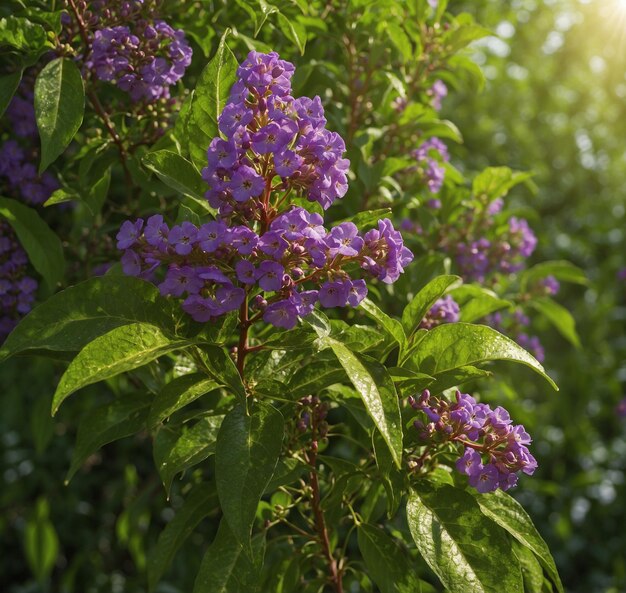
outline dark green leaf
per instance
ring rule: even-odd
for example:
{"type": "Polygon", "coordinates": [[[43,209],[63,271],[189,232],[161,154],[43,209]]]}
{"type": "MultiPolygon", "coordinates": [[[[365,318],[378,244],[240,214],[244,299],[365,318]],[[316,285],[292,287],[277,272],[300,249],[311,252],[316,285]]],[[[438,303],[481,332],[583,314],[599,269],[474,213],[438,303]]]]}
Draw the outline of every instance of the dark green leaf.
{"type": "Polygon", "coordinates": [[[248,414],[244,405],[240,403],[228,413],[218,434],[216,450],[216,479],[219,498],[224,515],[236,539],[244,545],[248,542],[259,501],[274,473],[280,454],[284,431],[284,421],[282,415],[271,406],[259,401],[248,414]]]}
{"type": "Polygon", "coordinates": [[[39,25],[31,22],[25,18],[11,16],[0,19],[0,47],[6,46],[10,46],[21,51],[35,52],[39,50],[47,44],[47,37],[45,29],[39,25]]]}
{"type": "Polygon", "coordinates": [[[392,212],[390,208],[381,208],[383,209],[372,210],[358,213],[355,215],[338,221],[337,224],[345,222],[352,222],[360,229],[376,224],[380,219],[389,217],[392,212]]]}
{"type": "Polygon", "coordinates": [[[173,426],[169,424],[161,427],[155,439],[153,451],[154,461],[168,496],[173,479],[179,473],[199,463],[211,455],[215,453],[215,446],[219,429],[224,419],[223,415],[202,417],[191,426],[187,424],[173,426]]]}
{"type": "Polygon", "coordinates": [[[159,151],[147,153],[142,159],[142,163],[151,171],[155,173],[164,183],[173,189],[186,195],[201,203],[209,211],[214,211],[210,207],[204,195],[207,189],[207,185],[192,163],[176,153],[168,150],[159,150],[159,151]]]}
{"type": "Polygon", "coordinates": [[[162,576],[166,572],[180,547],[191,534],[199,523],[210,513],[218,507],[217,493],[213,484],[201,483],[196,485],[186,498],[182,507],[178,509],[174,517],[160,534],[156,547],[150,555],[147,565],[149,590],[153,591],[162,576]]]}
{"type": "Polygon", "coordinates": [[[77,439],[70,468],[65,481],[69,482],[87,458],[103,446],[109,443],[134,434],[145,428],[147,415],[151,400],[150,396],[137,393],[133,393],[107,404],[91,409],[83,416],[78,426],[77,439]]]}
{"type": "Polygon", "coordinates": [[[30,568],[38,583],[43,584],[49,577],[54,567],[59,551],[59,541],[54,526],[49,518],[49,505],[46,499],[40,498],[37,502],[35,514],[26,524],[24,532],[24,541],[25,555],[30,568]]]}
{"type": "Polygon", "coordinates": [[[566,261],[551,261],[538,264],[526,270],[520,274],[520,282],[521,290],[525,291],[528,286],[548,276],[554,276],[557,280],[585,285],[590,283],[582,270],[570,262],[566,261]]]}
{"type": "Polygon", "coordinates": [[[222,518],[216,537],[205,554],[194,584],[193,593],[258,593],[260,589],[260,573],[262,565],[265,546],[265,539],[260,535],[252,539],[252,553],[239,542],[231,530],[225,518],[222,518]]]}
{"type": "Polygon", "coordinates": [[[402,454],[402,428],[398,398],[393,381],[382,364],[368,357],[356,355],[342,343],[332,338],[320,336],[320,342],[325,346],[331,348],[362,399],[369,414],[388,445],[395,463],[400,468],[402,454]]]}
{"type": "Polygon", "coordinates": [[[506,196],[510,189],[532,177],[531,173],[516,172],[507,167],[489,167],[480,173],[474,180],[472,186],[472,191],[475,196],[481,198],[487,198],[489,202],[501,197],[506,196]]]}
{"type": "Polygon", "coordinates": [[[302,23],[292,18],[287,17],[281,13],[277,14],[279,28],[290,41],[294,43],[301,55],[304,55],[305,48],[307,39],[306,30],[302,23]]]}
{"type": "Polygon", "coordinates": [[[389,517],[394,516],[399,508],[404,491],[404,477],[401,470],[396,467],[388,447],[379,432],[374,431],[372,441],[376,463],[383,480],[383,485],[385,489],[387,497],[387,513],[389,517]]]}
{"type": "Polygon", "coordinates": [[[501,309],[514,306],[511,302],[500,298],[492,291],[481,286],[467,284],[452,290],[450,294],[460,306],[461,310],[461,321],[470,323],[482,318],[491,313],[501,309]]]}
{"type": "Polygon", "coordinates": [[[116,328],[88,343],[78,354],[70,364],[61,378],[53,399],[53,414],[57,411],[62,402],[70,395],[81,388],[142,366],[168,353],[189,345],[187,340],[173,340],[162,332],[158,327],[144,323],[134,323],[116,328]]]}
{"type": "Polygon", "coordinates": [[[469,494],[452,486],[424,483],[410,493],[407,504],[407,518],[411,534],[420,553],[450,593],[523,593],[523,588],[520,565],[511,548],[511,544],[505,532],[484,516],[474,498],[469,494]]]}
{"type": "Polygon", "coordinates": [[[520,564],[524,585],[525,591],[530,593],[536,591],[541,592],[543,587],[545,576],[541,565],[532,551],[515,540],[512,540],[512,549],[520,564]]]}
{"type": "Polygon", "coordinates": [[[379,528],[368,524],[360,524],[357,530],[358,545],[367,569],[367,574],[374,582],[382,593],[422,593],[421,581],[414,572],[404,551],[386,532],[379,528]]]}
{"type": "Polygon", "coordinates": [[[38,306],[26,316],[8,338],[0,351],[0,358],[29,350],[77,351],[96,338],[117,327],[138,322],[150,323],[173,335],[181,315],[167,299],[163,298],[154,284],[132,277],[106,275],[102,277],[93,278],[56,294],[38,306]]]}
{"type": "Polygon", "coordinates": [[[406,333],[410,337],[416,331],[420,323],[426,314],[437,300],[447,291],[449,287],[460,280],[459,276],[448,275],[446,276],[439,276],[431,281],[419,291],[411,301],[405,308],[402,315],[402,324],[406,333]]]}
{"type": "Polygon", "coordinates": [[[397,320],[392,318],[385,313],[374,303],[370,299],[366,298],[359,305],[367,315],[379,323],[383,328],[387,334],[401,346],[406,342],[406,336],[402,324],[397,320]]]}
{"type": "Polygon", "coordinates": [[[39,171],[44,171],[67,147],[82,124],[85,104],[85,96],[83,80],[78,68],[74,61],[64,58],[57,58],[47,64],[39,74],[35,84],[34,97],[35,113],[41,141],[41,160],[39,171]]]}
{"type": "Polygon", "coordinates": [[[469,381],[489,377],[493,374],[488,371],[471,366],[462,366],[454,369],[434,374],[434,381],[427,386],[431,393],[438,394],[453,387],[457,387],[469,381]]]}
{"type": "Polygon", "coordinates": [[[305,365],[295,373],[289,383],[289,388],[290,398],[296,399],[311,394],[318,394],[324,389],[335,383],[347,381],[346,373],[340,365],[337,360],[323,361],[313,361],[309,364],[305,365]]]}
{"type": "Polygon", "coordinates": [[[572,344],[579,349],[581,345],[580,340],[576,330],[576,324],[574,319],[570,312],[558,303],[547,297],[537,297],[529,301],[528,305],[536,310],[543,316],[572,344]]]}
{"type": "Polygon", "coordinates": [[[6,109],[10,104],[14,94],[20,83],[22,76],[22,70],[17,71],[0,77],[0,117],[2,117],[6,109]]]}
{"type": "Polygon", "coordinates": [[[505,360],[522,364],[529,367],[543,377],[558,391],[558,388],[554,382],[545,372],[541,364],[531,355],[513,341],[490,327],[463,323],[441,325],[427,332],[410,358],[409,363],[414,364],[417,370],[432,375],[456,369],[463,366],[474,365],[488,361],[505,360]]]}
{"type": "Polygon", "coordinates": [[[157,394],[152,403],[148,419],[148,426],[152,427],[161,422],[170,416],[175,412],[209,392],[219,387],[218,383],[208,378],[203,373],[194,373],[181,376],[173,380],[169,383],[157,394]]]}
{"type": "Polygon", "coordinates": [[[44,277],[51,291],[62,278],[65,270],[65,261],[61,242],[57,236],[48,226],[35,210],[15,200],[0,197],[0,217],[6,218],[15,231],[35,270],[44,277]]]}
{"type": "Polygon", "coordinates": [[[563,593],[563,586],[560,580],[556,566],[547,545],[535,527],[531,519],[520,504],[512,497],[504,492],[499,490],[485,495],[476,495],[476,500],[482,512],[488,517],[507,531],[518,541],[534,553],[559,592],[563,593]]]}
{"type": "Polygon", "coordinates": [[[205,368],[219,383],[230,387],[237,396],[244,402],[246,398],[246,391],[240,375],[232,359],[226,351],[222,347],[207,345],[202,345],[202,357],[205,364],[205,368]]]}
{"type": "Polygon", "coordinates": [[[206,165],[206,151],[212,139],[219,136],[217,120],[228,98],[231,86],[235,82],[238,65],[235,57],[226,44],[226,38],[231,31],[227,29],[220,41],[216,54],[202,72],[196,87],[187,124],[187,134],[191,159],[199,170],[206,165]]]}

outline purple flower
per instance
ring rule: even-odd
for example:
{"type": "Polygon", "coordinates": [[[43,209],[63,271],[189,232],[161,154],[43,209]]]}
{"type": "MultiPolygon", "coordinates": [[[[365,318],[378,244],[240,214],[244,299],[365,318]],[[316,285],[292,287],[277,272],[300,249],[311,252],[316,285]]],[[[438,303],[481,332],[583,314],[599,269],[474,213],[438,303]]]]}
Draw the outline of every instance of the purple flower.
{"type": "Polygon", "coordinates": [[[182,305],[183,310],[191,316],[195,321],[202,322],[206,322],[219,315],[218,309],[215,303],[212,299],[202,297],[198,295],[191,295],[185,299],[182,305]]]}
{"type": "Polygon", "coordinates": [[[282,300],[271,304],[265,309],[263,316],[264,321],[278,327],[286,329],[292,329],[297,324],[298,314],[296,305],[290,300],[282,300]]]}
{"type": "Polygon", "coordinates": [[[273,261],[267,260],[262,262],[259,266],[257,275],[258,279],[258,283],[261,288],[266,291],[279,291],[283,284],[284,267],[280,264],[273,261]]]}
{"type": "Polygon", "coordinates": [[[299,316],[304,317],[313,312],[315,304],[318,300],[318,290],[310,290],[298,293],[294,293],[293,297],[296,303],[297,313],[299,316]]]}
{"type": "Polygon", "coordinates": [[[254,119],[254,113],[249,109],[244,106],[233,103],[226,105],[218,120],[219,128],[221,132],[230,137],[242,126],[247,126],[254,119]]]}
{"type": "Polygon", "coordinates": [[[159,284],[159,289],[162,295],[166,296],[169,295],[180,297],[186,292],[189,294],[198,294],[204,283],[196,274],[195,268],[188,266],[179,267],[175,265],[171,265],[168,269],[165,280],[159,284]]]}
{"type": "Polygon", "coordinates": [[[122,225],[116,237],[118,249],[127,249],[136,244],[142,232],[144,222],[141,218],[133,222],[127,220],[122,225]]]}
{"type": "Polygon", "coordinates": [[[364,280],[356,280],[354,281],[346,281],[349,285],[347,303],[353,307],[357,307],[361,302],[366,297],[368,292],[366,284],[364,280]]]}
{"type": "Polygon", "coordinates": [[[160,215],[154,215],[147,219],[144,236],[148,244],[156,248],[163,253],[167,250],[169,229],[168,225],[163,221],[163,217],[160,215]]]}
{"type": "Polygon", "coordinates": [[[500,480],[500,474],[495,466],[487,464],[477,473],[469,476],[469,484],[477,489],[477,491],[481,493],[492,492],[498,488],[500,480]]]}
{"type": "Polygon", "coordinates": [[[257,153],[261,154],[283,152],[290,143],[297,131],[294,127],[293,122],[286,122],[281,125],[275,123],[271,123],[263,127],[259,131],[252,135],[252,147],[257,153]]]}
{"type": "Polygon", "coordinates": [[[207,253],[211,253],[217,250],[225,239],[227,234],[227,225],[222,221],[212,221],[202,225],[198,230],[196,238],[201,249],[207,253]]]}
{"type": "Polygon", "coordinates": [[[141,259],[137,253],[132,250],[126,250],[123,255],[121,259],[122,269],[125,274],[131,276],[139,276],[142,270],[141,259]]]}
{"type": "Polygon", "coordinates": [[[358,233],[358,229],[354,223],[349,222],[345,222],[334,227],[330,232],[327,238],[327,244],[331,249],[333,254],[337,253],[346,256],[356,256],[362,248],[365,243],[358,233]]]}
{"type": "Polygon", "coordinates": [[[458,305],[450,295],[447,295],[437,300],[420,323],[420,328],[427,329],[431,329],[443,323],[451,323],[458,322],[460,318],[460,309],[458,305]]]}
{"type": "Polygon", "coordinates": [[[247,260],[241,260],[237,262],[235,268],[238,280],[245,284],[255,284],[257,279],[257,272],[256,268],[253,263],[247,260]]]}
{"type": "Polygon", "coordinates": [[[301,166],[304,159],[295,152],[291,150],[286,149],[274,155],[274,161],[276,173],[282,177],[287,178],[293,175],[301,166]]]}
{"type": "Polygon", "coordinates": [[[210,169],[221,167],[227,169],[231,168],[237,161],[238,157],[238,151],[236,145],[232,142],[225,141],[218,137],[217,137],[212,140],[207,151],[207,156],[208,164],[210,169]]]}
{"type": "Polygon", "coordinates": [[[181,223],[183,224],[172,227],[169,233],[169,242],[174,248],[177,254],[182,255],[187,255],[191,253],[199,230],[191,223],[187,221],[181,223]]]}
{"type": "Polygon", "coordinates": [[[263,191],[265,187],[265,181],[253,168],[243,165],[233,175],[229,187],[235,200],[239,202],[244,202],[253,197],[260,195],[263,191]]]}
{"type": "Polygon", "coordinates": [[[287,241],[282,236],[279,232],[273,231],[269,231],[261,236],[259,240],[258,246],[261,251],[266,254],[277,259],[281,257],[285,251],[288,245],[287,241]]]}
{"type": "Polygon", "coordinates": [[[320,289],[318,297],[321,305],[326,308],[338,307],[342,307],[347,304],[350,293],[350,288],[347,282],[339,281],[333,281],[331,282],[325,282],[320,289]]]}
{"type": "Polygon", "coordinates": [[[259,238],[257,234],[246,226],[240,226],[230,229],[229,238],[230,245],[238,251],[242,255],[250,255],[259,242],[259,238]]]}
{"type": "Polygon", "coordinates": [[[465,448],[463,456],[458,459],[456,463],[456,467],[459,472],[465,475],[475,477],[479,475],[483,468],[482,460],[480,454],[471,448],[465,448]]]}
{"type": "Polygon", "coordinates": [[[216,295],[215,299],[217,303],[217,307],[220,312],[219,314],[238,309],[244,301],[245,297],[245,291],[241,288],[230,285],[228,286],[220,286],[216,291],[216,295]]]}

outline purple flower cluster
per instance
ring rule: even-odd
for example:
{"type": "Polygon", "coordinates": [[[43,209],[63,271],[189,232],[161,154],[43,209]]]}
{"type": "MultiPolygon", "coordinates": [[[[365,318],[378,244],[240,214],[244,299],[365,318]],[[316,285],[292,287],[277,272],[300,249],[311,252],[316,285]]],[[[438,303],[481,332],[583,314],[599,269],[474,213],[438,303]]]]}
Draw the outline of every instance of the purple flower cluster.
{"type": "Polygon", "coordinates": [[[543,293],[550,296],[554,296],[558,294],[560,289],[560,284],[554,276],[550,275],[541,280],[539,283],[539,286],[543,293]]]}
{"type": "Polygon", "coordinates": [[[625,418],[626,416],[626,398],[623,398],[617,405],[615,409],[615,410],[619,417],[625,418]]]}
{"type": "Polygon", "coordinates": [[[18,92],[14,95],[9,105],[6,110],[5,115],[10,122],[13,132],[18,136],[23,138],[38,139],[38,130],[36,125],[36,121],[34,107],[34,95],[32,90],[25,87],[23,82],[19,88],[18,92]]]}
{"type": "MultiPolygon", "coordinates": [[[[449,242],[455,253],[456,261],[462,275],[466,280],[484,282],[487,277],[497,273],[510,274],[523,269],[526,260],[533,252],[538,241],[526,220],[510,217],[508,225],[509,229],[492,240],[484,236],[479,238],[467,240],[467,232],[465,241],[449,242]]],[[[483,225],[485,234],[493,234],[494,228],[494,222],[490,220],[483,225]]]]}
{"type": "Polygon", "coordinates": [[[208,152],[208,165],[201,173],[211,188],[206,195],[209,202],[223,216],[244,212],[246,217],[266,204],[269,192],[278,190],[298,196],[305,195],[309,201],[317,201],[326,210],[336,199],[344,196],[348,188],[347,175],[349,161],[344,158],[345,144],[339,135],[326,129],[326,120],[320,98],[301,97],[296,99],[291,96],[291,78],[294,72],[293,64],[279,59],[277,53],[263,54],[251,52],[238,70],[238,80],[232,88],[228,102],[219,118],[219,128],[225,138],[213,139],[208,152]]]}
{"type": "Polygon", "coordinates": [[[468,476],[470,485],[482,493],[494,491],[498,488],[507,490],[516,485],[519,471],[531,476],[537,467],[537,462],[528,449],[531,439],[522,425],[513,425],[509,414],[504,408],[499,406],[493,409],[487,404],[478,403],[472,396],[456,391],[456,402],[450,402],[445,399],[431,396],[429,391],[425,390],[418,398],[409,397],[409,402],[414,409],[419,410],[424,414],[423,420],[415,420],[414,424],[422,439],[463,445],[464,450],[463,455],[456,461],[456,467],[459,472],[468,476]]]}
{"type": "Polygon", "coordinates": [[[442,105],[442,101],[448,94],[448,89],[444,82],[438,79],[434,83],[432,87],[427,91],[427,95],[431,96],[432,103],[432,107],[437,111],[441,109],[442,105]]]}
{"type": "Polygon", "coordinates": [[[37,168],[33,162],[34,158],[29,158],[26,151],[14,140],[7,140],[0,147],[0,180],[4,180],[9,194],[30,204],[37,205],[44,203],[60,185],[54,176],[48,172],[44,172],[41,176],[37,174],[37,168]]]}
{"type": "Polygon", "coordinates": [[[20,245],[11,227],[5,222],[0,219],[0,344],[17,324],[21,316],[29,312],[32,307],[38,285],[37,281],[26,274],[28,261],[26,253],[20,245]]]}
{"type": "Polygon", "coordinates": [[[90,54],[85,64],[92,70],[98,79],[115,83],[123,90],[129,93],[133,101],[145,100],[149,102],[169,97],[169,87],[180,79],[191,62],[192,50],[186,41],[183,30],[174,30],[166,21],[157,20],[152,23],[140,19],[132,31],[128,26],[121,25],[102,28],[95,31],[90,54]]]}
{"type": "Polygon", "coordinates": [[[427,187],[431,193],[438,193],[443,185],[445,174],[445,169],[441,163],[448,162],[450,157],[447,147],[439,138],[431,137],[422,144],[416,149],[412,151],[411,155],[420,163],[418,170],[424,177],[427,187]]]}
{"type": "Polygon", "coordinates": [[[436,301],[420,323],[420,328],[429,330],[444,323],[451,323],[458,322],[460,318],[460,310],[459,306],[454,299],[449,294],[436,301]]]}
{"type": "Polygon", "coordinates": [[[158,286],[163,294],[183,298],[183,309],[200,323],[246,306],[251,297],[256,316],[277,327],[293,328],[299,319],[311,313],[317,302],[323,307],[357,306],[367,294],[365,280],[351,278],[352,269],[359,269],[385,283],[395,282],[413,257],[389,219],[379,220],[378,227],[361,234],[355,224],[346,221],[327,231],[321,215],[290,205],[288,198],[301,195],[326,207],[346,192],[348,161],[342,158],[345,148],[342,138],[326,129],[320,99],[290,97],[293,65],[279,59],[277,54],[251,53],[238,70],[239,80],[235,83],[218,123],[226,139],[214,138],[207,151],[208,165],[202,173],[211,186],[206,198],[219,212],[218,219],[198,227],[188,221],[170,228],[159,214],[146,220],[126,221],[117,236],[118,247],[125,251],[122,260],[125,273],[151,278],[158,275],[157,268],[165,266],[164,277],[158,286]]]}
{"type": "Polygon", "coordinates": [[[259,234],[247,225],[229,226],[220,219],[197,227],[188,221],[170,228],[159,214],[146,220],[126,221],[117,236],[118,248],[125,250],[122,261],[125,274],[151,277],[159,265],[166,265],[165,277],[159,284],[161,294],[184,298],[183,309],[198,321],[207,321],[240,307],[248,294],[255,295],[255,306],[263,312],[263,320],[278,327],[293,328],[299,318],[310,314],[318,301],[322,307],[358,306],[368,292],[363,279],[353,280],[343,267],[354,262],[370,275],[386,283],[395,282],[413,256],[403,245],[402,238],[387,219],[379,221],[378,227],[361,235],[354,223],[344,222],[327,231],[321,216],[296,207],[277,216],[271,223],[267,231],[259,234]]]}

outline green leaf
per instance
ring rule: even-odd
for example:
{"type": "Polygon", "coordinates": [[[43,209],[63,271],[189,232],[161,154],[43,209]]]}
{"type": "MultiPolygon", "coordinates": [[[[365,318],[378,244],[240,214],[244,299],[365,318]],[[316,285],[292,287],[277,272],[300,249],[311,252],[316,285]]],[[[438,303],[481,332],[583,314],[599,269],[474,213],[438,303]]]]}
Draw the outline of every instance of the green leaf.
{"type": "Polygon", "coordinates": [[[524,585],[525,592],[542,592],[545,578],[541,565],[532,551],[515,540],[512,540],[512,546],[513,552],[517,558],[520,564],[524,585]]]}
{"type": "Polygon", "coordinates": [[[542,365],[530,354],[513,341],[490,327],[463,323],[441,325],[427,332],[412,354],[409,363],[414,364],[417,370],[434,376],[439,373],[459,368],[468,365],[475,365],[483,362],[499,360],[505,360],[522,364],[527,366],[543,377],[558,391],[558,387],[546,373],[542,365]]]}
{"type": "Polygon", "coordinates": [[[331,348],[362,399],[368,412],[387,444],[396,465],[400,467],[402,455],[402,426],[398,398],[394,384],[385,367],[380,363],[368,357],[354,353],[342,343],[332,338],[325,336],[320,336],[320,341],[323,346],[331,348]]]}
{"type": "Polygon", "coordinates": [[[207,189],[207,185],[192,163],[176,153],[168,150],[159,150],[159,151],[148,153],[142,158],[142,162],[148,169],[156,174],[166,185],[175,190],[188,196],[206,206],[207,210],[212,211],[204,195],[207,189]]]}
{"type": "Polygon", "coordinates": [[[85,94],[82,76],[74,61],[64,58],[57,58],[47,64],[39,74],[35,83],[34,96],[35,113],[41,141],[41,160],[39,172],[43,172],[67,147],[82,124],[85,104],[85,94]]]}
{"type": "Polygon", "coordinates": [[[49,518],[49,505],[47,499],[39,498],[34,515],[27,523],[24,532],[24,545],[26,558],[30,568],[36,580],[41,585],[48,579],[54,567],[59,551],[59,540],[53,525],[49,518]]]}
{"type": "Polygon", "coordinates": [[[461,320],[470,323],[487,315],[501,309],[514,306],[511,302],[500,298],[492,291],[479,285],[466,284],[452,290],[450,294],[460,306],[461,310],[461,320]]]}
{"type": "Polygon", "coordinates": [[[172,481],[177,474],[199,463],[214,453],[218,432],[224,419],[223,415],[202,417],[191,426],[185,424],[173,426],[169,424],[161,427],[155,438],[153,452],[154,461],[168,496],[170,491],[172,481]]]}
{"type": "Polygon", "coordinates": [[[261,580],[260,576],[265,546],[265,541],[261,535],[252,539],[252,553],[241,545],[231,530],[224,517],[220,523],[216,537],[205,554],[194,584],[193,593],[259,593],[261,580]]]}
{"type": "Polygon", "coordinates": [[[535,527],[531,519],[521,505],[507,493],[498,490],[484,495],[477,494],[475,498],[482,512],[488,517],[507,531],[519,542],[534,553],[557,589],[559,593],[563,593],[563,587],[554,561],[547,545],[535,527]]]}
{"type": "Polygon", "coordinates": [[[410,338],[415,332],[423,318],[437,300],[454,284],[460,281],[460,277],[451,275],[445,275],[436,277],[420,290],[405,308],[402,315],[402,324],[406,333],[410,338]]]}
{"type": "Polygon", "coordinates": [[[406,340],[406,336],[402,324],[397,320],[392,318],[385,313],[374,303],[370,299],[366,298],[360,303],[359,307],[371,318],[381,325],[388,335],[401,346],[405,344],[406,340]]]}
{"type": "Polygon", "coordinates": [[[446,37],[444,41],[446,49],[449,53],[454,53],[467,46],[473,41],[483,38],[492,34],[490,30],[475,24],[470,24],[468,25],[463,25],[458,28],[451,31],[446,37]]]}
{"type": "Polygon", "coordinates": [[[201,354],[205,364],[205,368],[219,383],[230,387],[242,402],[246,400],[246,390],[241,377],[232,359],[226,351],[222,347],[207,345],[203,345],[201,354]]]}
{"type": "Polygon", "coordinates": [[[5,18],[0,19],[0,47],[5,46],[10,46],[21,51],[35,52],[47,45],[47,37],[45,29],[41,26],[31,22],[25,18],[10,16],[5,18]]]}
{"type": "Polygon", "coordinates": [[[112,442],[134,434],[145,428],[147,414],[152,397],[148,395],[133,393],[107,404],[90,409],[81,419],[78,428],[77,439],[70,468],[66,478],[66,483],[70,481],[77,471],[88,457],[105,445],[112,442]]]}
{"type": "Polygon", "coordinates": [[[153,284],[133,277],[107,275],[91,279],[53,295],[30,312],[10,335],[0,351],[0,358],[30,350],[77,351],[96,338],[117,327],[139,322],[150,323],[173,335],[181,315],[153,284]]]}
{"type": "Polygon", "coordinates": [[[532,177],[532,173],[514,171],[507,167],[488,167],[473,179],[472,190],[473,194],[477,197],[487,198],[489,202],[501,197],[506,196],[510,189],[532,177]]]}
{"type": "Polygon", "coordinates": [[[577,333],[575,320],[569,311],[553,300],[547,297],[537,297],[528,301],[528,306],[535,309],[551,323],[559,332],[564,337],[577,348],[581,347],[580,339],[577,333]]]}
{"type": "Polygon", "coordinates": [[[524,593],[519,563],[512,551],[510,542],[504,531],[483,515],[473,496],[452,486],[424,483],[410,493],[407,504],[407,518],[410,531],[420,554],[450,593],[524,593]]]}
{"type": "Polygon", "coordinates": [[[220,384],[208,378],[203,373],[193,373],[178,377],[169,383],[157,394],[152,403],[148,419],[148,426],[153,427],[173,414],[173,413],[220,386],[220,384]]]}
{"type": "Polygon", "coordinates": [[[305,365],[294,374],[289,383],[288,390],[291,398],[296,399],[311,394],[318,394],[327,387],[336,383],[347,381],[346,373],[340,365],[337,360],[323,361],[314,360],[310,363],[305,365]]]}
{"type": "Polygon", "coordinates": [[[368,575],[374,582],[382,593],[421,593],[422,589],[421,581],[414,572],[404,551],[386,532],[379,528],[368,524],[360,524],[357,529],[357,536],[358,546],[363,558],[368,575]]]}
{"type": "Polygon", "coordinates": [[[304,55],[305,48],[307,39],[306,30],[302,23],[292,18],[289,18],[279,12],[277,15],[278,23],[279,28],[288,39],[295,44],[301,55],[304,55]]]}
{"type": "Polygon", "coordinates": [[[206,516],[217,508],[218,504],[217,493],[213,484],[201,483],[196,485],[186,498],[182,507],[178,509],[174,517],[166,526],[159,536],[156,547],[150,555],[147,566],[149,589],[152,593],[162,576],[170,566],[177,552],[186,539],[191,535],[196,527],[206,516]]]}
{"type": "Polygon", "coordinates": [[[206,151],[213,138],[219,136],[218,125],[218,118],[228,98],[231,86],[235,82],[238,65],[236,58],[226,44],[226,38],[230,33],[230,29],[227,29],[221,39],[214,57],[204,69],[201,74],[196,87],[193,102],[192,100],[187,127],[187,134],[191,159],[199,170],[206,165],[206,151]]]}
{"type": "Polygon", "coordinates": [[[260,402],[248,414],[244,405],[240,403],[227,414],[217,438],[215,466],[217,489],[223,513],[235,537],[240,543],[245,544],[249,541],[258,503],[273,475],[280,455],[284,431],[284,421],[282,415],[270,405],[260,402]]]}
{"type": "Polygon", "coordinates": [[[469,381],[489,377],[493,374],[488,371],[471,366],[462,366],[454,369],[435,374],[434,381],[427,386],[431,393],[438,394],[453,387],[457,387],[469,381]]]}
{"type": "Polygon", "coordinates": [[[48,226],[35,210],[15,200],[0,197],[0,217],[5,217],[15,231],[20,242],[27,253],[30,260],[36,271],[43,276],[51,291],[63,277],[65,269],[65,261],[61,242],[57,236],[48,226]]]}
{"type": "Polygon", "coordinates": [[[15,72],[0,77],[0,118],[2,116],[12,100],[13,96],[19,85],[22,77],[22,69],[15,72]]]}
{"type": "Polygon", "coordinates": [[[398,24],[390,21],[386,23],[387,33],[390,41],[399,51],[404,61],[409,62],[413,56],[413,48],[410,40],[404,29],[398,24]]]}
{"type": "Polygon", "coordinates": [[[404,477],[402,471],[397,468],[394,462],[388,447],[379,432],[374,431],[372,438],[373,448],[377,466],[382,478],[387,498],[387,514],[390,518],[395,516],[400,505],[404,490],[404,477]]]}
{"type": "Polygon", "coordinates": [[[53,414],[57,411],[62,402],[70,395],[81,388],[142,366],[170,352],[188,346],[189,342],[185,340],[173,340],[162,332],[158,327],[144,323],[134,323],[116,328],[88,343],[78,354],[70,364],[61,378],[53,399],[53,414]]]}
{"type": "Polygon", "coordinates": [[[560,281],[570,282],[588,286],[589,282],[583,270],[582,270],[570,262],[558,260],[554,261],[544,262],[536,265],[524,271],[520,275],[520,283],[521,291],[525,291],[528,286],[551,275],[560,281]]]}

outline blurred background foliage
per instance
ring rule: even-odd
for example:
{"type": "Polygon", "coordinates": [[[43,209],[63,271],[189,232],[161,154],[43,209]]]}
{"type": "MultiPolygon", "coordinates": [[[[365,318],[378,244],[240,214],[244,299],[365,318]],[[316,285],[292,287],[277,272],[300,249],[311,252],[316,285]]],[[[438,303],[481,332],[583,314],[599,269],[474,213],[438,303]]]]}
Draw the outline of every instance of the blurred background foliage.
{"type": "Polygon", "coordinates": [[[626,592],[626,514],[626,424],[614,409],[626,393],[626,285],[617,275],[626,264],[626,19],[618,1],[516,0],[509,3],[487,0],[463,6],[496,34],[475,43],[474,58],[485,74],[485,90],[479,94],[463,88],[444,103],[444,117],[452,117],[463,131],[464,143],[457,152],[463,165],[477,170],[491,163],[534,172],[537,195],[516,195],[520,206],[531,205],[539,215],[532,223],[540,239],[535,259],[569,259],[584,269],[591,283],[587,288],[568,284],[560,295],[561,302],[574,314],[584,347],[572,350],[555,332],[543,332],[547,368],[560,385],[560,393],[546,397],[524,376],[515,382],[515,391],[522,396],[515,405],[531,427],[541,462],[539,475],[516,494],[543,529],[569,591],[626,592]]]}
{"type": "MultiPolygon", "coordinates": [[[[486,75],[482,93],[474,83],[460,81],[443,102],[442,117],[452,120],[462,132],[464,143],[452,148],[452,164],[469,177],[485,167],[502,165],[533,173],[536,193],[520,186],[506,199],[530,221],[540,240],[532,261],[569,259],[586,271],[590,286],[564,285],[558,299],[575,316],[583,348],[576,350],[540,319],[533,320],[545,346],[547,369],[560,385],[560,393],[551,393],[527,374],[507,367],[508,380],[485,386],[485,398],[499,401],[532,433],[540,469],[514,493],[531,515],[553,551],[567,590],[572,593],[626,593],[626,421],[616,414],[615,407],[626,394],[626,283],[616,275],[626,264],[626,20],[619,18],[618,0],[511,0],[472,2],[450,1],[451,12],[467,11],[495,34],[473,44],[473,58],[486,75]]],[[[73,559],[70,565],[57,567],[63,575],[62,590],[74,590],[74,583],[91,582],[90,592],[143,591],[145,563],[159,531],[174,514],[163,499],[144,434],[115,442],[91,457],[67,489],[62,482],[69,465],[79,417],[107,396],[105,387],[91,387],[89,396],[76,400],[60,418],[48,418],[51,389],[61,371],[48,361],[30,359],[14,361],[0,370],[0,386],[4,402],[0,422],[2,489],[0,496],[0,583],[25,583],[8,589],[12,593],[40,592],[52,567],[46,555],[73,559]]],[[[197,57],[188,74],[190,87],[235,12],[241,24],[233,41],[237,55],[244,55],[256,28],[239,2],[227,8],[225,2],[197,2],[185,13],[166,1],[172,22],[190,33],[197,57]]],[[[302,58],[292,43],[278,48],[284,58],[314,67],[334,42],[332,32],[311,21],[306,23],[322,41],[308,46],[302,58]]],[[[186,554],[184,547],[174,562],[169,581],[180,583],[197,570],[198,554],[186,554]]],[[[209,520],[184,546],[206,548],[216,527],[209,520]]],[[[261,30],[260,40],[271,43],[277,36],[272,25],[261,30]]],[[[175,486],[170,503],[175,510],[182,502],[175,486]]],[[[315,88],[304,70],[301,88],[315,88]]],[[[157,592],[179,591],[163,583],[157,592]]]]}

